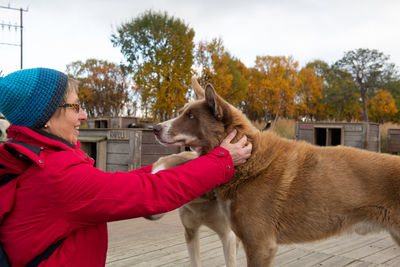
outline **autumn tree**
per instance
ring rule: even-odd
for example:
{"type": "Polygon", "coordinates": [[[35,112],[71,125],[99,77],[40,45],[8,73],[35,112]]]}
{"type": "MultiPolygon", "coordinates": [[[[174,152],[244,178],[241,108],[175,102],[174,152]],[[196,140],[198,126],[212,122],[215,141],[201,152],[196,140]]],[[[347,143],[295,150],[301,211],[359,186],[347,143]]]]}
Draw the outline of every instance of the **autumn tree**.
{"type": "Polygon", "coordinates": [[[244,99],[244,103],[242,109],[249,119],[254,121],[258,120],[262,120],[264,121],[271,118],[265,109],[266,105],[266,94],[267,90],[264,87],[265,73],[258,69],[254,67],[248,69],[247,79],[248,83],[248,92],[244,99]]]}
{"type": "Polygon", "coordinates": [[[83,107],[89,115],[93,117],[98,116],[120,116],[122,113],[125,106],[129,101],[129,86],[125,75],[118,65],[103,60],[89,59],[85,62],[79,61],[73,62],[67,66],[67,73],[75,79],[79,81],[79,91],[78,96],[83,107]]]}
{"type": "Polygon", "coordinates": [[[257,56],[254,69],[252,70],[253,76],[249,82],[249,95],[252,95],[253,99],[260,102],[254,106],[256,106],[263,108],[264,118],[270,118],[277,120],[279,116],[292,117],[295,112],[295,100],[297,95],[298,85],[297,71],[298,63],[290,57],[257,56]]]}
{"type": "Polygon", "coordinates": [[[221,96],[233,105],[239,107],[245,96],[247,91],[247,81],[245,77],[247,70],[246,66],[239,60],[231,56],[229,52],[224,47],[221,39],[214,39],[210,42],[203,41],[198,43],[195,54],[196,68],[199,77],[198,79],[200,84],[203,86],[210,82],[221,96]]]}
{"type": "Polygon", "coordinates": [[[390,120],[398,113],[398,109],[396,107],[394,99],[389,91],[384,90],[379,88],[376,92],[375,96],[368,102],[369,114],[371,120],[377,122],[382,123],[386,122],[390,120]]]}
{"type": "Polygon", "coordinates": [[[360,115],[361,107],[360,94],[354,81],[350,73],[344,70],[336,68],[321,60],[316,60],[307,64],[306,63],[306,68],[312,68],[317,76],[323,79],[322,97],[321,102],[324,108],[324,110],[319,119],[330,119],[342,121],[344,120],[348,121],[361,119],[360,115]]]}
{"type": "Polygon", "coordinates": [[[254,121],[258,120],[262,120],[264,121],[270,118],[265,108],[266,103],[265,98],[266,100],[266,90],[261,90],[263,84],[265,79],[265,74],[258,69],[254,67],[248,69],[247,76],[248,86],[248,90],[243,102],[242,109],[243,111],[249,119],[254,121]]]}
{"type": "Polygon", "coordinates": [[[376,90],[384,83],[389,80],[395,75],[394,64],[388,63],[389,56],[385,55],[381,52],[377,50],[361,49],[349,51],[344,54],[343,58],[335,63],[335,67],[345,70],[352,75],[355,84],[357,84],[361,97],[364,121],[368,122],[367,100],[369,95],[374,95],[376,90]]]}
{"type": "Polygon", "coordinates": [[[151,114],[155,119],[164,120],[169,119],[177,110],[183,106],[186,101],[186,94],[191,82],[194,44],[193,41],[194,35],[194,31],[190,28],[181,20],[170,16],[166,13],[160,13],[151,11],[147,11],[130,22],[121,25],[111,37],[111,40],[114,46],[119,47],[126,61],[123,65],[132,74],[136,89],[140,92],[142,104],[146,110],[146,114],[151,114]]]}
{"type": "Polygon", "coordinates": [[[298,75],[298,87],[299,85],[297,96],[297,117],[306,118],[310,120],[318,120],[322,118],[324,111],[324,106],[322,102],[323,94],[323,79],[320,77],[318,77],[313,68],[302,68],[298,75]]]}

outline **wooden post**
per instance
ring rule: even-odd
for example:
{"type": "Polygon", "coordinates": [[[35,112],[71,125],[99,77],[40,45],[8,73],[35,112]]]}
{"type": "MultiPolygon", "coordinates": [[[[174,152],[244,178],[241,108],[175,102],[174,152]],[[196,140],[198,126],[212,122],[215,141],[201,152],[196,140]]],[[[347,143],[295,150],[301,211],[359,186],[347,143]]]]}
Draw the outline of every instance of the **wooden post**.
{"type": "Polygon", "coordinates": [[[142,131],[138,130],[131,130],[130,133],[129,145],[130,147],[129,156],[128,171],[134,170],[140,168],[141,166],[141,153],[142,135],[142,131]]]}
{"type": "Polygon", "coordinates": [[[370,124],[368,122],[364,122],[365,130],[366,131],[365,136],[365,145],[364,149],[369,150],[369,145],[370,139],[369,141],[370,135],[370,124]]]}
{"type": "Polygon", "coordinates": [[[106,171],[107,152],[107,140],[101,140],[96,143],[97,156],[96,160],[96,164],[97,168],[101,170],[106,171]]]}

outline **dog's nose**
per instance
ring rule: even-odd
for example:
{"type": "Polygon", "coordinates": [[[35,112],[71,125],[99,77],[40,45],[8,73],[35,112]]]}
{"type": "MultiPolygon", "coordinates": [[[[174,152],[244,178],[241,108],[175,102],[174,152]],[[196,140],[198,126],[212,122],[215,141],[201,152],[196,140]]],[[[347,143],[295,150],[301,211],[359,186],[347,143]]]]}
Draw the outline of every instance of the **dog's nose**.
{"type": "Polygon", "coordinates": [[[153,130],[154,134],[157,134],[155,135],[159,134],[162,129],[162,128],[161,124],[157,124],[153,126],[153,130]]]}

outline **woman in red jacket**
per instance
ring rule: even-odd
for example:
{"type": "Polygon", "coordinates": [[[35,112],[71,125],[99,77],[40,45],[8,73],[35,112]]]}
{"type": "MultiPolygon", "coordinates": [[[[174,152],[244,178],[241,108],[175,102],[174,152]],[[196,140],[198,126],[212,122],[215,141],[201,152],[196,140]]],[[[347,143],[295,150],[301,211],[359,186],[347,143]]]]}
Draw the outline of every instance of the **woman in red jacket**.
{"type": "Polygon", "coordinates": [[[0,111],[11,124],[8,130],[8,137],[12,139],[0,147],[0,244],[14,267],[24,266],[28,264],[44,266],[105,266],[107,243],[107,222],[145,216],[170,211],[198,197],[215,186],[229,181],[233,175],[233,169],[229,166],[243,164],[251,152],[251,145],[245,146],[245,138],[234,144],[230,143],[236,133],[230,135],[216,148],[208,154],[181,166],[151,174],[151,165],[129,172],[104,172],[93,167],[93,161],[81,149],[77,138],[80,124],[88,117],[79,106],[76,85],[63,73],[51,69],[37,68],[14,72],[0,79],[0,111]]]}

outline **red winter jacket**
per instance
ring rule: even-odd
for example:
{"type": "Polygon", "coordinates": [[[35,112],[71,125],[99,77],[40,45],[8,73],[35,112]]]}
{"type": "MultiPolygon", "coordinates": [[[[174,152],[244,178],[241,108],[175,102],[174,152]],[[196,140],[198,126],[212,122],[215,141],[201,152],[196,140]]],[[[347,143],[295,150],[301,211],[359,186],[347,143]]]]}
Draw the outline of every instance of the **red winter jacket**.
{"type": "Polygon", "coordinates": [[[0,185],[3,178],[13,173],[20,176],[0,188],[0,243],[8,256],[13,267],[25,266],[31,260],[57,241],[66,238],[48,259],[43,261],[40,266],[105,266],[108,239],[107,232],[107,222],[150,215],[173,210],[232,178],[233,174],[233,164],[229,152],[219,146],[208,154],[181,166],[151,174],[151,165],[128,173],[122,172],[111,173],[101,171],[93,167],[93,161],[80,148],[79,142],[74,146],[59,138],[41,131],[34,131],[26,127],[10,126],[8,130],[8,138],[32,145],[29,149],[17,143],[7,143],[0,146],[0,185]]]}

